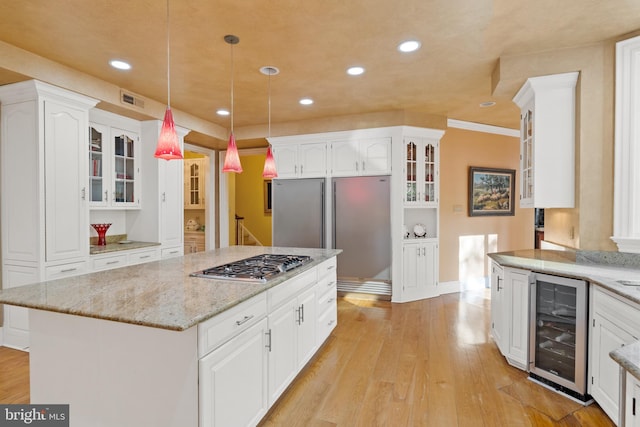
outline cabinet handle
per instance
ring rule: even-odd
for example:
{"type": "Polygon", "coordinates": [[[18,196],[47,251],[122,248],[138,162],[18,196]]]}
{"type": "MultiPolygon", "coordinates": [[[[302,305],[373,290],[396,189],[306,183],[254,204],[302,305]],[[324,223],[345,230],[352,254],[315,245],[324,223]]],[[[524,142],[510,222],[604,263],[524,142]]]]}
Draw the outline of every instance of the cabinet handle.
{"type": "Polygon", "coordinates": [[[104,201],[106,201],[104,202],[108,201],[108,191],[105,191],[104,201]]]}
{"type": "Polygon", "coordinates": [[[426,248],[422,248],[422,252],[423,256],[426,256],[426,248]]]}
{"type": "Polygon", "coordinates": [[[362,171],[364,172],[366,169],[366,165],[364,160],[362,163],[362,171]]]}
{"type": "Polygon", "coordinates": [[[269,352],[271,352],[272,348],[271,336],[271,330],[269,329],[265,334],[267,337],[267,345],[264,347],[268,348],[269,352]]]}
{"type": "Polygon", "coordinates": [[[301,310],[299,306],[295,311],[296,311],[296,322],[299,326],[301,323],[301,310]]]}
{"type": "Polygon", "coordinates": [[[240,326],[245,323],[252,319],[254,316],[255,315],[252,315],[248,316],[244,316],[242,320],[240,320],[236,321],[236,325],[239,326],[240,326]]]}
{"type": "Polygon", "coordinates": [[[139,259],[143,259],[150,258],[150,255],[146,255],[144,256],[140,256],[139,259]]]}
{"type": "Polygon", "coordinates": [[[300,165],[300,173],[303,174],[303,165],[300,165]]]}
{"type": "Polygon", "coordinates": [[[119,263],[121,261],[110,261],[105,264],[110,265],[111,265],[119,263]]]}
{"type": "Polygon", "coordinates": [[[332,281],[328,283],[327,286],[328,287],[333,287],[331,286],[335,285],[336,282],[334,281],[332,281]]]}
{"type": "Polygon", "coordinates": [[[359,164],[356,160],[355,164],[356,168],[356,171],[359,171],[359,164]]]}
{"type": "Polygon", "coordinates": [[[60,273],[64,273],[74,271],[78,269],[76,268],[67,268],[69,269],[64,269],[60,270],[60,273]]]}
{"type": "Polygon", "coordinates": [[[634,398],[636,397],[632,398],[632,415],[635,416],[636,414],[636,398],[634,398]]]}
{"type": "Polygon", "coordinates": [[[302,304],[301,307],[301,323],[304,323],[304,304],[302,304]]]}
{"type": "Polygon", "coordinates": [[[498,275],[497,280],[497,291],[499,292],[502,288],[500,286],[500,281],[502,280],[498,275]]]}
{"type": "Polygon", "coordinates": [[[331,265],[327,267],[327,270],[330,270],[334,268],[336,266],[333,265],[331,265]]]}
{"type": "Polygon", "coordinates": [[[415,249],[417,250],[417,256],[420,256],[420,248],[415,249]]]}
{"type": "Polygon", "coordinates": [[[297,165],[294,165],[294,173],[298,174],[297,173],[297,165]]]}
{"type": "Polygon", "coordinates": [[[86,200],[86,189],[84,186],[81,190],[81,198],[82,200],[86,200]]]}
{"type": "Polygon", "coordinates": [[[328,322],[328,326],[330,326],[334,324],[335,322],[335,320],[333,319],[328,322]]]}
{"type": "Polygon", "coordinates": [[[335,298],[331,297],[333,298],[328,299],[327,303],[330,304],[334,302],[335,300],[335,298]]]}
{"type": "Polygon", "coordinates": [[[162,202],[165,202],[166,200],[166,194],[164,191],[162,194],[162,202]]]}

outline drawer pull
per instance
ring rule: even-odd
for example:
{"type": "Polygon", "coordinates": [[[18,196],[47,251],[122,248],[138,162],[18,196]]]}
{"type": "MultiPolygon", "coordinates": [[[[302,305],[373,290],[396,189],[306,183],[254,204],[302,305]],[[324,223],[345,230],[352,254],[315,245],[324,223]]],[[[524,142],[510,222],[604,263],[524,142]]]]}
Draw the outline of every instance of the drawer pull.
{"type": "Polygon", "coordinates": [[[334,281],[332,281],[328,283],[327,286],[327,287],[331,287],[337,283],[334,281]]]}
{"type": "Polygon", "coordinates": [[[73,267],[75,268],[71,268],[65,269],[60,270],[60,274],[61,273],[71,272],[77,270],[77,268],[73,267]]]}
{"type": "Polygon", "coordinates": [[[116,261],[110,261],[105,264],[110,265],[111,265],[119,263],[121,261],[114,260],[116,261]]]}
{"type": "Polygon", "coordinates": [[[143,255],[145,256],[140,256],[139,259],[143,259],[150,258],[150,255],[143,255]]]}
{"type": "Polygon", "coordinates": [[[330,270],[334,268],[336,266],[333,265],[331,265],[327,267],[327,270],[330,270]]]}
{"type": "Polygon", "coordinates": [[[244,316],[242,320],[237,320],[236,323],[237,326],[240,326],[245,323],[252,319],[254,316],[255,315],[251,315],[249,316],[244,316]]]}
{"type": "Polygon", "coordinates": [[[335,320],[333,319],[328,322],[328,326],[330,326],[334,324],[335,322],[335,320]]]}
{"type": "Polygon", "coordinates": [[[331,297],[333,298],[331,298],[327,300],[327,304],[330,304],[334,302],[335,300],[335,298],[331,297]]]}

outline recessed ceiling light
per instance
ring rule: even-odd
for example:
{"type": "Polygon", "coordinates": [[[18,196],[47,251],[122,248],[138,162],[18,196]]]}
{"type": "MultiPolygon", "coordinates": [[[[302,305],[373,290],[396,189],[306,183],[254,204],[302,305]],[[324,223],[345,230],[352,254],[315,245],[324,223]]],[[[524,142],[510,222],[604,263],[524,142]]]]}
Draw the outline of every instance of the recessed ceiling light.
{"type": "Polygon", "coordinates": [[[313,104],[314,101],[312,99],[308,98],[302,98],[304,99],[300,99],[299,103],[302,105],[309,105],[313,104]]]}
{"type": "Polygon", "coordinates": [[[127,70],[131,69],[131,65],[128,63],[124,61],[120,60],[111,60],[109,63],[112,67],[121,70],[127,70]]]}
{"type": "Polygon", "coordinates": [[[230,114],[230,112],[228,110],[224,109],[218,109],[215,113],[221,116],[229,116],[230,114]]]}
{"type": "Polygon", "coordinates": [[[365,71],[365,69],[363,67],[359,66],[355,66],[347,69],[347,74],[354,76],[360,75],[364,73],[365,71]]]}
{"type": "Polygon", "coordinates": [[[480,107],[483,108],[491,107],[497,104],[496,103],[495,101],[487,101],[479,104],[480,107]]]}
{"type": "Polygon", "coordinates": [[[398,49],[399,51],[407,53],[408,52],[412,52],[417,50],[421,47],[421,43],[419,41],[415,40],[410,40],[402,42],[398,45],[398,49]]]}

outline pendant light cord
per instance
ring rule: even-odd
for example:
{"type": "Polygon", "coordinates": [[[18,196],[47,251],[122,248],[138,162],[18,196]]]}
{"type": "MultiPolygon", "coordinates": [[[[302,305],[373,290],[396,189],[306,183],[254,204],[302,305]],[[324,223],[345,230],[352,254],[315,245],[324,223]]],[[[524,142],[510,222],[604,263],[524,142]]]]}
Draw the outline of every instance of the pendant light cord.
{"type": "Polygon", "coordinates": [[[167,30],[167,96],[168,100],[167,104],[170,109],[170,23],[170,17],[169,0],[167,0],[167,20],[166,24],[167,30]]]}
{"type": "Polygon", "coordinates": [[[231,132],[233,135],[234,125],[234,61],[233,48],[233,44],[231,44],[230,57],[231,55],[231,132]]]}
{"type": "Polygon", "coordinates": [[[268,77],[268,137],[272,136],[271,135],[271,72],[269,72],[268,77]]]}

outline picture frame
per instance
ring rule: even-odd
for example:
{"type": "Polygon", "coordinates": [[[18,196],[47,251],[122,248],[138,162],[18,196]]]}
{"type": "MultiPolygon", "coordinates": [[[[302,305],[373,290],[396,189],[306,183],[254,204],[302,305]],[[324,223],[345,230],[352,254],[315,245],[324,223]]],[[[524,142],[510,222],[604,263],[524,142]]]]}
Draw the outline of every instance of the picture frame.
{"type": "Polygon", "coordinates": [[[514,207],[515,199],[515,170],[511,169],[505,169],[478,167],[469,167],[468,182],[468,216],[513,216],[515,213],[514,207]]]}
{"type": "Polygon", "coordinates": [[[264,213],[267,214],[271,214],[272,212],[272,181],[270,180],[265,180],[264,183],[264,213]]]}

